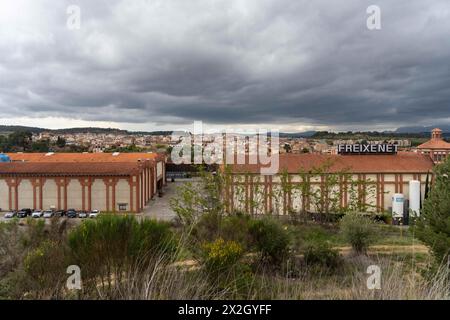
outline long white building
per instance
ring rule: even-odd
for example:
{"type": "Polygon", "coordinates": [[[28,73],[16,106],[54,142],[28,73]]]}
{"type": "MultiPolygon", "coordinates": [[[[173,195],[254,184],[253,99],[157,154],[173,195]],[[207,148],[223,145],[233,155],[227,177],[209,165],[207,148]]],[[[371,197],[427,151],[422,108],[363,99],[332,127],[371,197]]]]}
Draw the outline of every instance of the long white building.
{"type": "Polygon", "coordinates": [[[0,163],[0,210],[19,210],[23,208],[68,210],[72,208],[78,210],[91,210],[96,209],[109,212],[140,212],[165,184],[165,155],[150,153],[37,153],[12,153],[7,155],[11,161],[0,163]]]}

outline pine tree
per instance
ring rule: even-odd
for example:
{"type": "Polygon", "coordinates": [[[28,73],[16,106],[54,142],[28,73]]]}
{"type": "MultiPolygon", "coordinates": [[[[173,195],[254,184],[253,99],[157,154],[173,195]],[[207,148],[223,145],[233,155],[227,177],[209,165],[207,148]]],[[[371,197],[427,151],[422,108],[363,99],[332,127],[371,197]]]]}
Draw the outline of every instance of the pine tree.
{"type": "Polygon", "coordinates": [[[421,240],[430,247],[438,263],[445,262],[448,258],[450,250],[450,157],[448,157],[446,162],[435,167],[434,172],[434,180],[433,188],[429,191],[428,198],[424,201],[423,212],[417,224],[417,234],[420,240],[421,240]]]}
{"type": "Polygon", "coordinates": [[[425,201],[428,197],[429,193],[429,172],[427,172],[426,180],[425,184],[425,188],[424,199],[425,201]]]}

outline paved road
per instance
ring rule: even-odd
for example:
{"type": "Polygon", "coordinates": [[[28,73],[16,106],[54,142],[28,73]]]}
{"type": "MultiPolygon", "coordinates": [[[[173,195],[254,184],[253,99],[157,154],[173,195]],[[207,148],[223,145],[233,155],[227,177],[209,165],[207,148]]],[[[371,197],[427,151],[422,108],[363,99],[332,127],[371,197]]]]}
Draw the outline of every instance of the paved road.
{"type": "Polygon", "coordinates": [[[148,218],[152,218],[166,221],[170,221],[176,218],[176,214],[170,207],[170,199],[176,195],[177,187],[181,185],[187,181],[193,181],[190,179],[180,179],[173,182],[168,181],[166,186],[164,189],[164,194],[161,198],[157,196],[154,198],[144,210],[143,216],[148,218]]]}

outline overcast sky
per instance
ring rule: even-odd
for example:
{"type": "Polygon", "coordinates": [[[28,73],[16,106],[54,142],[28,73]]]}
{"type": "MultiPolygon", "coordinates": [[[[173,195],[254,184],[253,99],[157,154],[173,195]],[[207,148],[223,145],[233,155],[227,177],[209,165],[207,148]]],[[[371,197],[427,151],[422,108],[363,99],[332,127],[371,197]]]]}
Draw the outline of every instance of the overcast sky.
{"type": "Polygon", "coordinates": [[[147,0],[70,0],[0,0],[0,118],[2,124],[17,124],[56,128],[79,126],[106,126],[135,130],[178,129],[200,120],[214,127],[228,126],[277,128],[283,131],[301,131],[313,129],[345,130],[350,129],[376,130],[415,125],[450,124],[450,0],[327,0],[147,0]],[[373,4],[381,7],[381,30],[369,30],[366,25],[368,6],[373,4]],[[67,27],[67,6],[77,4],[81,10],[80,30],[72,30],[67,27]]]}

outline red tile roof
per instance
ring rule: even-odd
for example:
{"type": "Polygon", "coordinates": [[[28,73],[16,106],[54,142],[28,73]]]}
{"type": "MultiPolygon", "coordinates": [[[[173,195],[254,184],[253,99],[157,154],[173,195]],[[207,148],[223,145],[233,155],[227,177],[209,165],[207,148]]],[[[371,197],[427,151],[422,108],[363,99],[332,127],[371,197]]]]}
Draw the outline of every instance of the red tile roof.
{"type": "MultiPolygon", "coordinates": [[[[329,172],[337,172],[344,171],[354,173],[426,173],[433,169],[433,163],[429,156],[413,153],[405,153],[394,155],[336,155],[314,154],[280,154],[279,159],[279,173],[286,169],[288,173],[297,173],[301,170],[308,171],[318,168],[326,164],[330,164],[329,172]]],[[[232,165],[232,170],[237,173],[260,173],[261,165],[247,165],[232,165]]]]}
{"type": "Polygon", "coordinates": [[[443,149],[450,150],[450,143],[447,142],[441,139],[432,139],[422,144],[417,147],[419,149],[443,149]]]}
{"type": "Polygon", "coordinates": [[[122,163],[117,162],[105,163],[82,163],[54,162],[10,162],[8,163],[0,163],[0,174],[8,175],[11,174],[23,174],[64,175],[131,175],[139,173],[139,164],[137,163],[126,162],[122,163]]]}
{"type": "Polygon", "coordinates": [[[115,154],[111,153],[8,153],[8,155],[12,161],[44,162],[135,162],[147,160],[155,160],[160,161],[164,159],[164,155],[156,153],[119,153],[115,154]]]}

